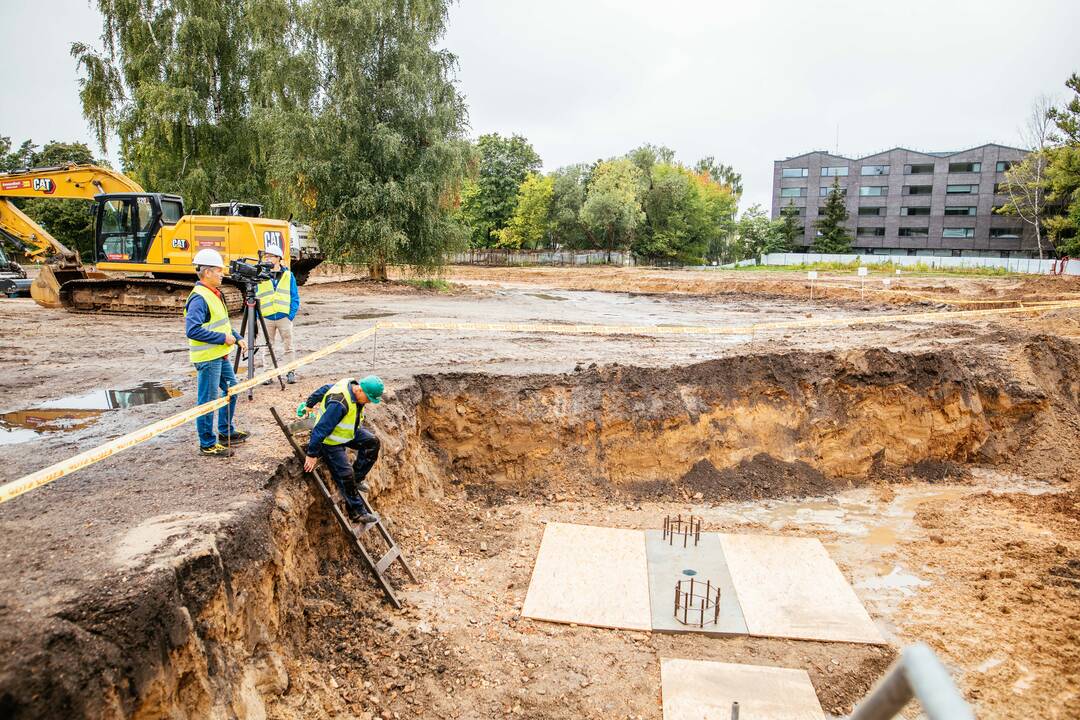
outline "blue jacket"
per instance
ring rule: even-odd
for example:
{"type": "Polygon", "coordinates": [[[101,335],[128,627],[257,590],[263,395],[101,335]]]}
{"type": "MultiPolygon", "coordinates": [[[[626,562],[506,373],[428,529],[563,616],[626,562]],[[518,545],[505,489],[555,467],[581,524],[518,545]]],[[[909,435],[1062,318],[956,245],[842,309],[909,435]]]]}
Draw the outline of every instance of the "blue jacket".
{"type": "MultiPolygon", "coordinates": [[[[295,274],[290,273],[290,309],[287,316],[290,321],[294,319],[298,311],[300,303],[295,274]]],[[[277,320],[286,317],[286,313],[274,313],[264,316],[268,320],[277,320]]],[[[271,280],[273,286],[276,291],[282,273],[276,273],[271,280]]]]}
{"type": "MultiPolygon", "coordinates": [[[[190,297],[187,304],[186,325],[186,336],[190,339],[207,343],[219,345],[225,344],[226,340],[224,333],[207,330],[201,326],[209,320],[210,316],[209,309],[206,302],[201,296],[195,294],[190,297]]],[[[240,339],[240,335],[233,329],[233,335],[235,339],[240,339]]]]}
{"type": "MultiPolygon", "coordinates": [[[[312,431],[306,453],[310,457],[318,457],[320,447],[323,441],[341,421],[347,413],[347,408],[343,402],[331,400],[312,431]]],[[[331,388],[333,384],[326,384],[315,391],[309,396],[305,404],[310,410],[321,403],[327,391],[331,388]]],[[[359,426],[360,418],[364,404],[360,404],[357,415],[357,426],[359,426]]],[[[349,384],[350,392],[354,385],[358,385],[357,381],[349,384]]]]}

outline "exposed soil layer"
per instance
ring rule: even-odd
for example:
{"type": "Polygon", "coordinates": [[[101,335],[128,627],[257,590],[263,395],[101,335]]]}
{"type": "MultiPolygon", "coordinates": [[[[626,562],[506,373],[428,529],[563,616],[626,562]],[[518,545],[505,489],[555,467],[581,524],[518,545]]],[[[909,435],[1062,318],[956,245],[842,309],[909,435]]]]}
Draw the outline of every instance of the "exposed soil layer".
{"type": "MultiPolygon", "coordinates": [[[[828,493],[882,476],[945,479],[972,462],[1022,469],[1030,476],[1058,479],[1076,457],[1077,383],[1080,353],[1072,343],[1045,337],[1011,348],[1006,363],[958,350],[906,354],[882,350],[737,356],[666,370],[613,365],[557,375],[503,376],[458,373],[420,376],[371,417],[384,443],[380,466],[371,479],[377,504],[394,515],[401,540],[431,578],[412,595],[413,610],[397,615],[385,609],[292,463],[281,465],[262,491],[220,516],[163,514],[126,533],[117,550],[117,568],[88,591],[52,600],[5,596],[0,637],[0,709],[6,717],[375,717],[657,717],[657,657],[671,654],[807,667],[829,712],[845,713],[893,657],[891,649],[747,639],[712,641],[554,626],[523,620],[517,613],[545,519],[570,518],[600,524],[655,525],[661,508],[640,509],[643,498],[705,502],[828,493]],[[1057,454],[1046,457],[1040,439],[1053,437],[1057,454]]],[[[1065,602],[1075,591],[1068,578],[1075,549],[1039,553],[1041,565],[1004,546],[999,552],[1029,563],[1039,591],[1065,602]]],[[[1077,628],[1064,622],[1037,635],[1047,651],[1046,674],[1074,659],[1059,647],[1077,628]]],[[[939,626],[927,619],[927,635],[952,643],[954,607],[939,626]]],[[[970,514],[998,501],[987,497],[964,508],[970,514]]],[[[918,521],[932,528],[938,520],[923,514],[918,521]]],[[[1065,515],[1073,500],[1055,500],[1065,515]]]]}
{"type": "MultiPolygon", "coordinates": [[[[241,404],[241,426],[256,433],[231,461],[196,459],[191,431],[177,431],[0,507],[0,717],[193,718],[453,717],[659,718],[659,657],[689,657],[807,668],[826,712],[845,714],[894,657],[894,648],[777,640],[691,638],[579,628],[528,621],[518,615],[545,522],[553,520],[654,529],[666,513],[727,511],[747,522],[716,521],[710,528],[820,536],[896,646],[925,638],[945,658],[981,717],[1074,717],[1080,675],[1076,655],[1077,502],[1072,469],[1080,455],[1080,347],[1058,335],[1080,335],[1078,313],[1060,310],[1040,316],[990,321],[865,325],[836,332],[780,330],[746,338],[389,333],[301,370],[301,385],[267,389],[241,404]],[[288,458],[267,407],[292,408],[316,386],[371,367],[388,380],[393,396],[368,415],[384,446],[372,483],[374,500],[419,568],[422,583],[404,591],[409,610],[389,610],[288,458]],[[875,557],[879,534],[845,536],[811,521],[845,512],[835,499],[859,492],[901,497],[912,487],[945,491],[919,506],[889,556],[875,557]],[[1067,494],[983,493],[985,467],[1021,475],[1028,491],[1065,489],[1067,494]],[[895,566],[920,576],[904,589],[902,612],[859,578],[892,583],[895,566]],[[802,525],[778,528],[761,515],[785,506],[783,497],[807,497],[788,508],[802,525]]],[[[448,275],[469,285],[442,294],[403,284],[313,281],[304,288],[297,335],[301,353],[322,346],[382,318],[713,325],[858,315],[890,301],[837,277],[825,303],[808,301],[805,283],[791,277],[751,278],[735,273],[490,271],[486,277],[455,269],[448,275]]],[[[190,406],[194,393],[178,321],[67,315],[10,300],[0,363],[5,411],[94,387],[123,387],[147,380],[179,381],[184,397],[109,414],[89,429],[43,436],[28,446],[5,446],[4,478],[10,479],[190,406]],[[102,356],[100,337],[137,337],[102,356]]],[[[911,302],[958,307],[971,300],[1058,296],[1076,291],[1073,279],[904,279],[911,302]]]]}

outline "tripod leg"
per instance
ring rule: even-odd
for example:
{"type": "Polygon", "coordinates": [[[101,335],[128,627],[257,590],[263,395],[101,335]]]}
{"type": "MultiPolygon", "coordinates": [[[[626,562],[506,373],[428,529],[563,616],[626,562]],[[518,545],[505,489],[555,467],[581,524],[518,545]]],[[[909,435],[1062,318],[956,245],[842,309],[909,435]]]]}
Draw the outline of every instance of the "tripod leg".
{"type": "MultiPolygon", "coordinates": [[[[278,363],[270,339],[270,335],[266,327],[265,320],[260,307],[256,306],[256,314],[260,323],[262,326],[263,333],[266,338],[266,346],[274,368],[278,368],[278,363]]],[[[285,390],[285,383],[282,377],[279,375],[277,379],[282,390],[285,390]]]]}
{"type": "MultiPolygon", "coordinates": [[[[247,327],[249,314],[247,305],[245,304],[239,333],[241,337],[246,337],[246,329],[247,327]]],[[[236,353],[233,364],[234,366],[234,373],[238,372],[241,353],[239,346],[237,346],[236,353]]]]}
{"type": "MultiPolygon", "coordinates": [[[[258,333],[258,329],[255,318],[258,314],[258,308],[257,301],[249,309],[253,316],[249,318],[249,322],[247,326],[247,343],[248,347],[247,364],[247,379],[251,379],[255,375],[254,362],[254,358],[258,333]]],[[[253,401],[253,388],[248,388],[248,399],[253,401]]]]}

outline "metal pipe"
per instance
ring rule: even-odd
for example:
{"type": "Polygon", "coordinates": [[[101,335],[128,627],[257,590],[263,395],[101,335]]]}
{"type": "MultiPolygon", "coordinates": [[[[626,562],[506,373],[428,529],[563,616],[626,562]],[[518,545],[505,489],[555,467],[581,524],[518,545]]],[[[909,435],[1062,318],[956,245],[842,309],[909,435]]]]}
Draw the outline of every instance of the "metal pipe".
{"type": "Polygon", "coordinates": [[[928,720],[975,720],[974,714],[957,689],[948,672],[930,648],[922,642],[903,649],[900,658],[854,710],[849,720],[887,720],[897,715],[913,698],[917,698],[928,720]]]}

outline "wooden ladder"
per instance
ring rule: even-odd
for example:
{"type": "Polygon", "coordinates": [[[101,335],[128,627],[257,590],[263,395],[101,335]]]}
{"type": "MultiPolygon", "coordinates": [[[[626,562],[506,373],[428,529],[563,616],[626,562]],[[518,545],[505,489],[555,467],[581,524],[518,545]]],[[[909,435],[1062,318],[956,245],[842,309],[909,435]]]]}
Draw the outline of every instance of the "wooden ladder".
{"type": "MultiPolygon", "coordinates": [[[[323,468],[318,466],[310,473],[305,473],[315,484],[320,494],[325,500],[341,528],[350,539],[350,544],[358,553],[381,587],[387,600],[396,608],[400,609],[402,604],[395,594],[394,589],[385,573],[395,561],[399,563],[412,582],[417,582],[417,578],[407,562],[399,547],[391,536],[378,513],[376,522],[357,527],[353,525],[342,511],[331,490],[331,483],[324,479],[323,468]],[[362,536],[368,533],[373,528],[377,528],[387,548],[387,552],[376,561],[361,541],[362,536]]],[[[289,427],[283,420],[275,408],[271,408],[272,415],[291,445],[296,456],[302,466],[306,456],[289,427]]],[[[373,513],[374,507],[367,500],[367,496],[362,496],[373,513]]]]}

